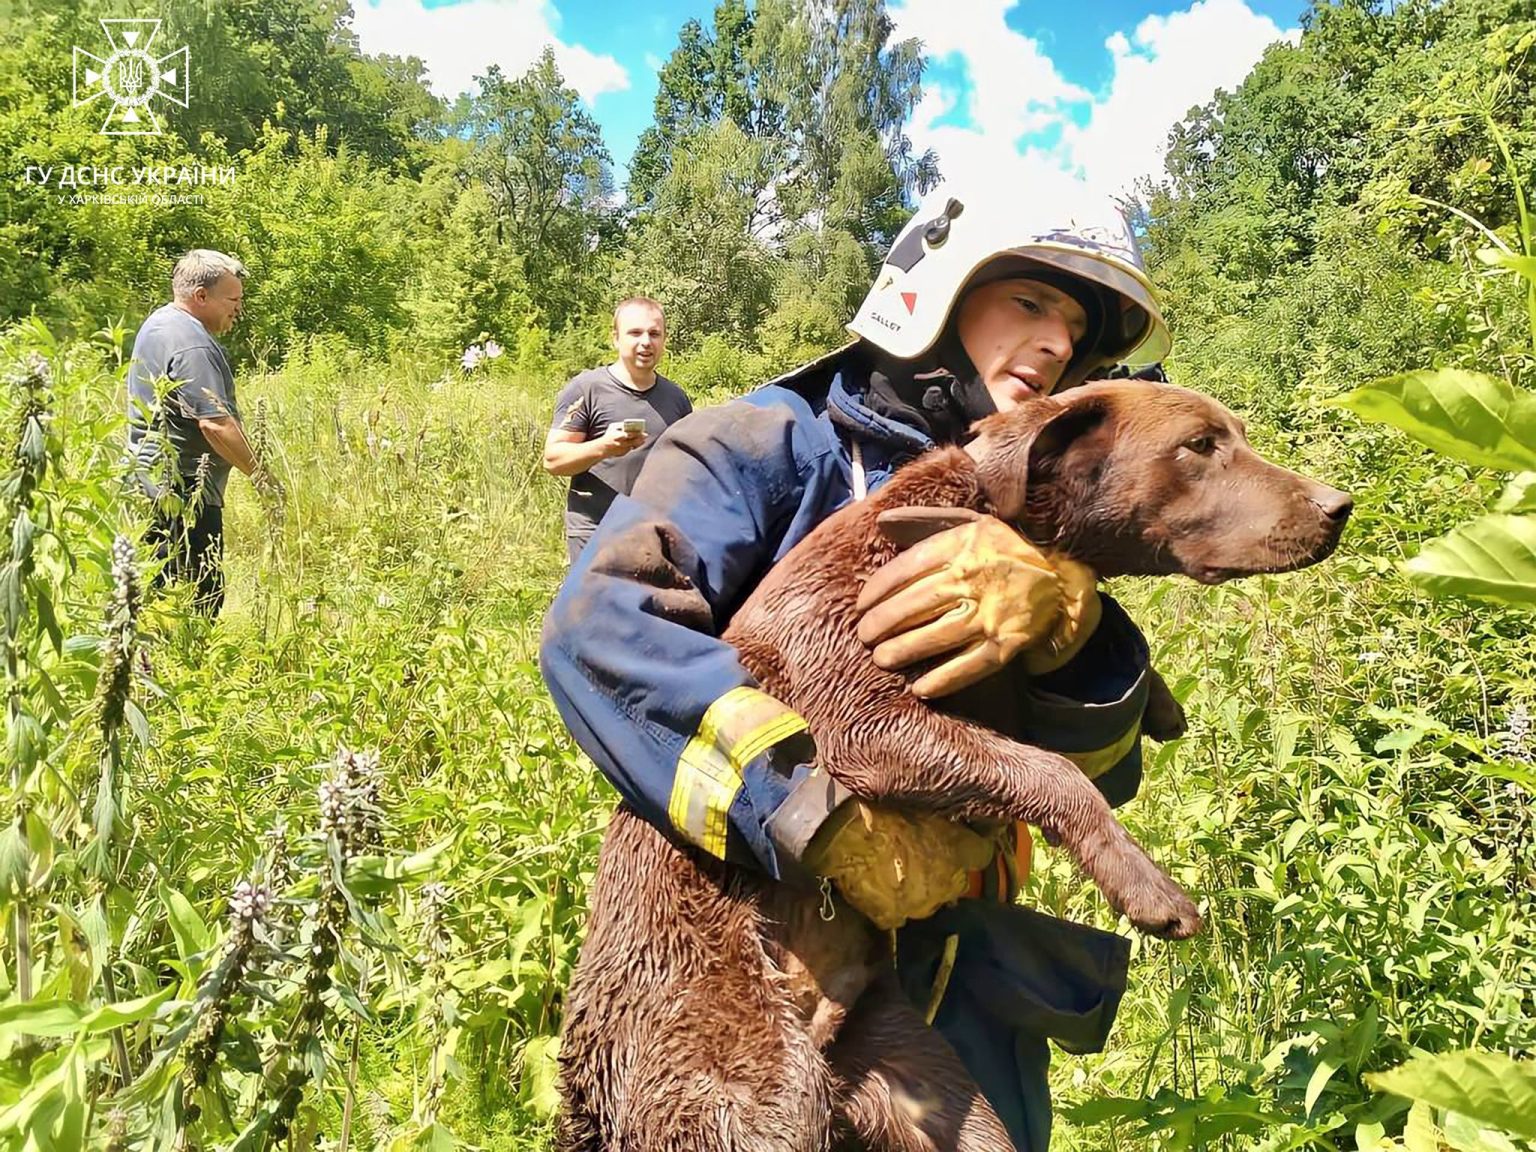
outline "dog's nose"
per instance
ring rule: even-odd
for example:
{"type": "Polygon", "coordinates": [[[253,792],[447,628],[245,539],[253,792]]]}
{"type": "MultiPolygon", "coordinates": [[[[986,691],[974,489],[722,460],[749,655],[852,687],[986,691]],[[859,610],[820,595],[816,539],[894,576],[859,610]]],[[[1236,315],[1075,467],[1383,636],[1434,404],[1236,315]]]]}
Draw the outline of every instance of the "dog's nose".
{"type": "Polygon", "coordinates": [[[1323,513],[1328,519],[1341,525],[1348,520],[1353,508],[1353,499],[1348,493],[1322,485],[1315,485],[1310,499],[1323,513]]]}

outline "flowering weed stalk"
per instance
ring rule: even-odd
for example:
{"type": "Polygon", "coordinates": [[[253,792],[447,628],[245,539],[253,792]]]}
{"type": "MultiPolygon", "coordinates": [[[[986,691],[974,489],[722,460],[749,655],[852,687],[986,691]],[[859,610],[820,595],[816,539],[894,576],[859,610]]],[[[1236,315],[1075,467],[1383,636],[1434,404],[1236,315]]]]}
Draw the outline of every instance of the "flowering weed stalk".
{"type": "Polygon", "coordinates": [[[376,850],[382,842],[382,814],[379,804],[379,755],[375,752],[357,753],[341,748],[334,759],[329,777],[319,785],[319,891],[300,934],[304,962],[299,1004],[288,1032],[266,1072],[266,1095],[270,1103],[269,1139],[280,1141],[287,1136],[309,1080],[320,1080],[326,1066],[322,1031],[326,1009],[325,995],[333,986],[332,971],[339,958],[353,900],[346,886],[348,867],[355,860],[376,850]]]}
{"type": "Polygon", "coordinates": [[[424,996],[426,1005],[422,1023],[431,1043],[426,1088],[422,1109],[424,1126],[435,1125],[437,1112],[446,1083],[448,1054],[445,1050],[448,1031],[451,1025],[451,1009],[447,1001],[448,992],[447,963],[452,953],[453,939],[447,925],[447,908],[451,893],[445,884],[434,881],[423,885],[421,891],[422,951],[417,960],[426,973],[424,996]]]}
{"type": "Polygon", "coordinates": [[[0,879],[5,896],[15,901],[15,933],[17,988],[22,1001],[32,997],[32,966],[30,912],[32,853],[29,837],[30,807],[25,795],[32,768],[42,756],[43,728],[26,708],[23,671],[33,631],[27,600],[34,564],[34,539],[47,514],[34,505],[49,466],[48,426],[50,419],[52,371],[47,360],[38,352],[29,352],[6,382],[20,394],[21,408],[17,441],[0,499],[11,550],[0,570],[0,614],[5,652],[7,746],[14,813],[0,849],[0,879]]]}
{"type": "MultiPolygon", "coordinates": [[[[99,782],[93,816],[95,839],[85,855],[85,864],[103,887],[117,881],[113,847],[114,836],[124,820],[119,798],[124,762],[121,729],[131,702],[140,594],[133,547],[126,536],[119,534],[113,542],[111,567],[112,593],[106,616],[97,693],[97,715],[101,741],[99,782]]],[[[114,1055],[123,1085],[133,1078],[132,1062],[121,1027],[113,1030],[114,1055]]],[[[118,1002],[110,945],[103,959],[101,977],[108,1004],[118,1002]]],[[[101,918],[106,922],[105,906],[101,918]]]]}
{"type": "Polygon", "coordinates": [[[251,480],[260,497],[267,522],[269,544],[275,546],[280,537],[285,514],[286,492],[273,467],[275,445],[266,397],[257,400],[250,428],[249,443],[256,465],[251,480]]]}
{"type": "Polygon", "coordinates": [[[264,929],[273,899],[269,887],[258,878],[240,880],[230,898],[229,911],[231,926],[220,960],[198,988],[192,1025],[185,1041],[181,1085],[184,1107],[178,1129],[178,1144],[184,1144],[187,1128],[198,1120],[202,1108],[196,1097],[211,1075],[228,1020],[234,996],[245,984],[254,957],[271,943],[264,929]]]}
{"type": "Polygon", "coordinates": [[[101,736],[100,776],[93,816],[97,873],[104,877],[111,873],[111,843],[123,816],[118,796],[124,761],[122,727],[131,704],[133,671],[137,645],[137,620],[141,601],[133,547],[126,536],[120,534],[114,539],[111,570],[112,594],[106,616],[97,693],[98,726],[101,736]]]}

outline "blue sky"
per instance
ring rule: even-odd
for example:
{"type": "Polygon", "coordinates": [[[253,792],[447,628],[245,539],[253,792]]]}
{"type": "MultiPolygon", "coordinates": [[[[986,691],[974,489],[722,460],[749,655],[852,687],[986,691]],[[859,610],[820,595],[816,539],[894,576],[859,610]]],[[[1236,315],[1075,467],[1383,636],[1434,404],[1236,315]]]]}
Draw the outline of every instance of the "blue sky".
{"type": "MultiPolygon", "coordinates": [[[[1217,86],[1234,87],[1273,39],[1293,36],[1304,4],[1297,0],[1097,0],[1073,4],[1055,0],[888,0],[900,34],[920,36],[928,49],[924,102],[909,130],[917,144],[936,148],[947,176],[995,168],[1000,159],[1033,177],[1063,175],[1111,189],[1160,166],[1161,138],[1190,105],[1207,101],[1217,86]]],[[[709,25],[714,3],[682,0],[619,5],[592,0],[354,0],[357,30],[366,50],[418,55],[427,61],[436,89],[451,96],[492,61],[515,73],[551,44],[566,76],[601,124],[620,182],[638,136],[650,122],[657,66],[675,47],[679,30],[690,17],[709,25]]]]}

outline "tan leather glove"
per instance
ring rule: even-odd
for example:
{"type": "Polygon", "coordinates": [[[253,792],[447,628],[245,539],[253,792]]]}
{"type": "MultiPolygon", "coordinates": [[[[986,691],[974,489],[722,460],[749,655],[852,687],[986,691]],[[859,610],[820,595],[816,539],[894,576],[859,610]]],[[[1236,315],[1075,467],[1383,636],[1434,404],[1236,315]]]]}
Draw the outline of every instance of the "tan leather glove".
{"type": "Polygon", "coordinates": [[[911,685],[915,695],[927,698],[947,695],[994,674],[1024,650],[1043,646],[1030,671],[1047,671],[1066,662],[1098,624],[1099,605],[1092,571],[1084,566],[1047,555],[999,519],[964,509],[904,508],[882,512],[878,521],[883,532],[907,550],[872,574],[857,600],[859,640],[874,648],[874,660],[881,669],[894,670],[953,653],[911,685]]]}
{"type": "Polygon", "coordinates": [[[843,803],[818,831],[801,861],[809,870],[832,881],[846,901],[882,929],[895,929],[911,919],[923,919],[968,892],[968,872],[989,866],[997,849],[995,837],[932,815],[874,806],[855,799],[843,803]]]}
{"type": "Polygon", "coordinates": [[[1079,651],[1095,631],[1101,619],[1102,609],[1097,590],[1097,575],[1091,568],[1066,557],[1046,552],[1042,553],[1053,566],[1060,581],[1061,597],[1060,612],[1051,633],[1023,653],[1024,666],[1030,674],[1039,675],[1062,667],[1079,651]]]}

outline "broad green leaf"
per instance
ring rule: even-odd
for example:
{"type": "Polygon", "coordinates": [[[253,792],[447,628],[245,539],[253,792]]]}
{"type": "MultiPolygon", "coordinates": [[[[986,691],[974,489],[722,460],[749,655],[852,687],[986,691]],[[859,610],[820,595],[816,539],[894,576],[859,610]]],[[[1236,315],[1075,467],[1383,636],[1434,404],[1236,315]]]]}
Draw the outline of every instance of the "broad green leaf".
{"type": "Polygon", "coordinates": [[[1407,1152],[1442,1152],[1442,1135],[1434,1122],[1433,1110],[1427,1103],[1416,1102],[1411,1109],[1405,1125],[1403,1136],[1404,1146],[1407,1152]]]}
{"type": "Polygon", "coordinates": [[[1502,1054],[1470,1051],[1421,1057],[1387,1072],[1367,1074],[1365,1078],[1372,1088],[1462,1114],[1469,1119],[1497,1127],[1518,1136],[1536,1137],[1536,1061],[1518,1062],[1502,1054]]]}
{"type": "Polygon", "coordinates": [[[1374,1047],[1378,1033],[1378,1006],[1373,1002],[1367,1006],[1356,1023],[1351,1028],[1347,1036],[1348,1066],[1352,1074],[1358,1076],[1367,1057],[1374,1047]]]}
{"type": "Polygon", "coordinates": [[[45,1149],[78,1149],[84,1147],[84,1129],[87,1110],[86,1084],[90,1065],[105,1051],[78,1039],[68,1050],[60,1049],[35,1061],[30,1069],[32,1078],[20,1097],[0,1114],[0,1134],[24,1136],[24,1140],[11,1142],[13,1147],[45,1149]]]}
{"type": "Polygon", "coordinates": [[[1114,1097],[1102,1097],[1060,1109],[1061,1113],[1075,1124],[1086,1125],[1102,1123],[1111,1120],[1137,1119],[1149,1116],[1154,1108],[1150,1101],[1140,1098],[1114,1097]]]}
{"type": "Polygon", "coordinates": [[[39,581],[33,583],[33,606],[38,618],[56,653],[62,655],[64,639],[61,629],[56,617],[52,599],[44,585],[39,581]]]}
{"type": "Polygon", "coordinates": [[[54,860],[54,838],[51,828],[37,811],[28,811],[25,820],[25,833],[30,856],[29,864],[28,883],[33,890],[41,889],[47,882],[51,874],[54,860]]]}
{"type": "Polygon", "coordinates": [[[20,829],[13,823],[8,822],[0,831],[0,896],[10,902],[26,891],[29,854],[26,841],[20,829]]]}
{"type": "Polygon", "coordinates": [[[1304,1115],[1310,1117],[1317,1102],[1325,1090],[1327,1085],[1342,1064],[1334,1057],[1324,1056],[1318,1063],[1309,1079],[1305,1094],[1304,1115]]]}
{"type": "Polygon", "coordinates": [[[86,1054],[81,1042],[77,1040],[64,1067],[66,1074],[63,1080],[59,1114],[51,1135],[60,1149],[84,1148],[87,1113],[87,1096],[86,1085],[88,1078],[86,1054]]]}
{"type": "Polygon", "coordinates": [[[158,992],[132,1000],[113,1004],[102,1005],[91,1012],[80,1022],[81,1029],[88,1033],[105,1031],[153,1016],[174,990],[175,985],[167,985],[158,992]]]}
{"type": "Polygon", "coordinates": [[[36,677],[38,688],[57,722],[68,722],[71,715],[71,709],[51,677],[43,668],[34,668],[31,673],[36,677]]]}
{"type": "Polygon", "coordinates": [[[1442,1120],[1443,1134],[1446,1141],[1459,1152],[1519,1152],[1518,1148],[1509,1137],[1496,1130],[1491,1129],[1456,1112],[1444,1113],[1442,1120]]]}
{"type": "Polygon", "coordinates": [[[1507,603],[1536,604],[1536,516],[1516,516],[1496,514],[1479,518],[1425,545],[1420,553],[1402,565],[1410,580],[1434,593],[1499,600],[1507,603]]]}
{"type": "Polygon", "coordinates": [[[398,1133],[388,1145],[388,1152],[451,1152],[461,1146],[449,1128],[439,1122],[433,1121],[416,1130],[406,1129],[398,1133]]]}
{"type": "Polygon", "coordinates": [[[0,1037],[21,1035],[48,1036],[54,1037],[72,1035],[77,1029],[85,1013],[84,1007],[76,1002],[61,1000],[33,1000],[26,1002],[10,1004],[0,1007],[0,1037]]]}
{"type": "Polygon", "coordinates": [[[1485,248],[1477,251],[1476,255],[1482,262],[1490,266],[1503,268],[1514,272],[1536,285],[1536,258],[1506,251],[1496,248],[1485,248]]]}
{"type": "Polygon", "coordinates": [[[1331,401],[1372,421],[1389,424],[1434,449],[1467,463],[1512,472],[1536,470],[1536,396],[1491,376],[1457,369],[1423,370],[1377,380],[1331,401]]]}
{"type": "Polygon", "coordinates": [[[424,1152],[452,1152],[460,1145],[450,1130],[442,1124],[434,1122],[425,1127],[417,1134],[413,1147],[424,1152]]]}
{"type": "Polygon", "coordinates": [[[229,1148],[228,1152],[264,1152],[268,1145],[268,1131],[274,1118],[272,1104],[266,1104],[259,1108],[229,1148]]]}
{"type": "Polygon", "coordinates": [[[431,874],[435,867],[437,859],[453,842],[451,836],[424,850],[403,858],[376,856],[360,856],[348,862],[347,885],[356,894],[362,896],[377,896],[402,883],[420,880],[431,874]]]}
{"type": "Polygon", "coordinates": [[[1521,513],[1536,512],[1536,472],[1522,472],[1513,478],[1493,506],[1493,511],[1505,513],[1521,513]]]}
{"type": "Polygon", "coordinates": [[[519,971],[524,956],[529,946],[544,930],[548,897],[540,895],[534,897],[522,905],[519,911],[519,926],[514,934],[511,946],[512,960],[519,971]]]}
{"type": "Polygon", "coordinates": [[[540,1035],[529,1038],[522,1050],[522,1096],[534,1113],[542,1118],[552,1118],[560,1106],[557,1086],[558,1064],[558,1036],[540,1035]]]}
{"type": "Polygon", "coordinates": [[[1471,766],[1483,775],[1511,781],[1523,787],[1536,796],[1536,770],[1509,763],[1475,763],[1471,766]]]}
{"type": "Polygon", "coordinates": [[[142,748],[147,751],[152,747],[152,738],[147,719],[142,711],[134,701],[130,699],[124,702],[124,714],[129,726],[142,748]]]}
{"type": "Polygon", "coordinates": [[[161,882],[158,886],[160,900],[166,909],[169,923],[176,940],[180,958],[185,962],[189,962],[191,958],[207,950],[211,942],[211,935],[204,921],[184,895],[161,882]]]}
{"type": "Polygon", "coordinates": [[[1389,1147],[1393,1145],[1385,1143],[1385,1129],[1382,1124],[1374,1122],[1357,1124],[1355,1130],[1356,1147],[1360,1150],[1374,1150],[1384,1147],[1389,1147]]]}

